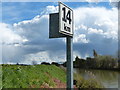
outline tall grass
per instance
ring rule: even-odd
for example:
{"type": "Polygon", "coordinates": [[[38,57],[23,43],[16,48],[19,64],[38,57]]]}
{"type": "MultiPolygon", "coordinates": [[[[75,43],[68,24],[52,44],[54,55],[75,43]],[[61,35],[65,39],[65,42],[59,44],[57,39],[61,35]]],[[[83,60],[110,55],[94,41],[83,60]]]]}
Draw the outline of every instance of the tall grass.
{"type": "Polygon", "coordinates": [[[99,89],[100,88],[104,88],[104,86],[94,78],[92,78],[85,80],[83,77],[76,73],[74,73],[74,80],[78,81],[77,82],[76,84],[77,88],[86,88],[94,90],[92,89],[95,88],[95,89],[98,88],[99,89]]]}

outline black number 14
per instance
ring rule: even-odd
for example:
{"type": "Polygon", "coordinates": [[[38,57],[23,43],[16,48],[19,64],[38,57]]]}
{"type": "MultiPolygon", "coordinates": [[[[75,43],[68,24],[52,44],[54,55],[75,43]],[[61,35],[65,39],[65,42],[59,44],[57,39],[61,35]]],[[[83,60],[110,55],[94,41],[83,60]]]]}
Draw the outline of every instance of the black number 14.
{"type": "Polygon", "coordinates": [[[71,23],[71,13],[69,9],[66,16],[66,8],[64,7],[62,8],[63,12],[63,16],[62,20],[66,22],[67,22],[68,19],[69,23],[70,25],[71,23]]]}

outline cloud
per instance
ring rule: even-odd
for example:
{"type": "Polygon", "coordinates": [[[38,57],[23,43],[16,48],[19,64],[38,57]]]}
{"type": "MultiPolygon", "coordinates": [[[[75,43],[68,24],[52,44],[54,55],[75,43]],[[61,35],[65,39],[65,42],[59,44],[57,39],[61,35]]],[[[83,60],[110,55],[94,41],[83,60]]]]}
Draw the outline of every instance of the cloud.
{"type": "MultiPolygon", "coordinates": [[[[23,62],[24,60],[27,61],[27,59],[30,55],[32,60],[35,59],[34,56],[39,55],[38,62],[43,57],[45,56],[41,56],[46,54],[54,57],[54,58],[50,57],[48,57],[49,59],[47,60],[55,60],[55,57],[54,52],[56,52],[58,49],[60,53],[61,52],[64,51],[63,45],[64,45],[63,41],[61,39],[60,41],[55,39],[56,40],[50,40],[49,37],[48,29],[49,31],[48,25],[49,27],[48,23],[49,17],[48,13],[54,12],[57,11],[58,6],[56,7],[51,6],[47,6],[44,13],[46,15],[38,15],[34,17],[34,18],[30,20],[26,20],[21,22],[15,23],[11,26],[10,27],[12,28],[8,28],[10,32],[7,32],[10,34],[10,38],[9,39],[13,37],[14,40],[8,40],[9,42],[15,44],[13,45],[10,44],[9,46],[6,45],[7,41],[6,38],[8,38],[7,34],[6,32],[5,38],[2,39],[6,42],[4,46],[3,47],[4,52],[3,53],[3,62],[7,62],[7,61],[11,62],[11,60],[15,62],[15,57],[16,58],[18,58],[18,56],[21,56],[19,60],[17,59],[16,62],[23,62]],[[7,55],[6,56],[7,51],[8,50],[14,53],[7,55]],[[44,51],[44,54],[40,53],[44,51]],[[52,53],[47,53],[49,52],[48,51],[53,53],[51,54],[52,53]],[[57,46],[57,45],[61,45],[62,46],[57,46]],[[22,45],[19,44],[22,43],[22,45]],[[51,51],[52,49],[53,51],[53,52],[51,51]],[[14,60],[12,60],[13,58],[14,60]],[[18,42],[15,42],[16,41],[18,42]],[[57,48],[54,48],[55,47],[57,48]],[[21,60],[23,61],[20,61],[21,60]]],[[[2,27],[3,32],[5,32],[4,28],[2,27]]],[[[62,58],[64,58],[63,55],[62,58]]],[[[29,63],[31,63],[30,60],[29,63]]],[[[56,59],[58,58],[57,56],[56,59]]],[[[6,27],[7,29],[7,26],[6,27]]]]}
{"type": "Polygon", "coordinates": [[[1,27],[0,33],[1,33],[0,37],[2,41],[3,44],[21,44],[27,41],[28,40],[22,37],[16,33],[14,32],[16,31],[13,31],[10,25],[4,23],[0,23],[0,29],[1,27]]]}
{"type": "Polygon", "coordinates": [[[26,56],[23,58],[25,60],[20,62],[20,63],[31,64],[32,64],[33,61],[36,61],[38,65],[39,64],[42,62],[50,62],[48,63],[56,62],[57,59],[57,62],[64,62],[65,60],[65,56],[63,55],[55,56],[54,57],[52,53],[51,55],[49,51],[42,51],[37,53],[31,54],[24,55],[26,56]]]}
{"type": "Polygon", "coordinates": [[[50,57],[48,53],[44,51],[42,51],[37,53],[25,55],[24,60],[26,60],[19,63],[24,63],[28,64],[29,63],[30,65],[30,62],[35,61],[40,64],[42,62],[51,62],[51,61],[50,57]]]}
{"type": "Polygon", "coordinates": [[[88,34],[95,34],[93,33],[98,34],[103,34],[103,30],[99,30],[91,28],[88,29],[88,34]]]}
{"type": "Polygon", "coordinates": [[[18,34],[21,35],[27,38],[31,41],[35,40],[36,39],[42,39],[42,36],[46,36],[45,38],[49,37],[46,35],[48,35],[48,15],[44,15],[40,17],[39,15],[35,17],[31,20],[23,21],[16,24],[16,23],[13,25],[14,29],[18,31],[16,32],[20,33],[18,34]]]}
{"type": "MultiPolygon", "coordinates": [[[[28,63],[30,64],[33,60],[39,62],[46,61],[50,62],[55,61],[61,62],[59,61],[65,61],[66,57],[65,44],[65,39],[49,39],[49,13],[57,12],[58,10],[58,6],[47,6],[45,10],[39,15],[35,16],[33,19],[29,20],[22,21],[17,23],[15,23],[11,26],[7,25],[9,24],[4,24],[2,25],[2,29],[0,31],[5,33],[7,33],[2,35],[3,40],[5,43],[3,49],[4,47],[3,58],[4,62],[11,62],[28,63]],[[11,43],[18,43],[20,44],[8,45],[8,42],[11,43]],[[8,51],[9,50],[10,55],[7,55],[8,51]]],[[[103,7],[80,7],[74,9],[75,28],[73,41],[74,57],[74,59],[76,55],[81,57],[92,56],[92,51],[93,49],[97,50],[99,54],[113,54],[116,52],[117,48],[117,44],[118,18],[118,13],[117,8],[107,9],[103,7]]]]}
{"type": "Polygon", "coordinates": [[[87,2],[98,2],[103,0],[84,0],[87,2]]]}
{"type": "Polygon", "coordinates": [[[76,38],[75,36],[73,40],[75,40],[72,42],[76,43],[80,42],[81,43],[89,43],[89,40],[86,39],[86,35],[84,34],[79,34],[81,35],[77,35],[76,38]]]}
{"type": "Polygon", "coordinates": [[[120,0],[84,0],[82,1],[91,2],[111,2],[109,3],[115,2],[119,2],[120,0]]]}
{"type": "Polygon", "coordinates": [[[102,37],[111,38],[116,39],[117,41],[118,22],[118,12],[117,8],[113,8],[109,10],[109,9],[97,7],[93,7],[95,8],[79,8],[75,9],[74,13],[75,11],[75,36],[77,36],[79,34],[87,34],[88,37],[91,34],[95,34],[102,35],[102,37]]]}
{"type": "Polygon", "coordinates": [[[92,53],[93,48],[94,49],[98,51],[98,53],[103,54],[108,54],[112,55],[113,54],[117,51],[118,33],[118,12],[117,8],[107,9],[104,7],[81,7],[74,10],[75,23],[74,40],[74,41],[78,40],[77,42],[77,44],[75,41],[74,47],[75,47],[74,49],[79,51],[79,53],[84,57],[87,52],[91,57],[92,53]],[[76,39],[79,38],[80,34],[82,36],[80,40],[76,39]],[[88,42],[86,43],[82,41],[87,40],[88,42]]]}

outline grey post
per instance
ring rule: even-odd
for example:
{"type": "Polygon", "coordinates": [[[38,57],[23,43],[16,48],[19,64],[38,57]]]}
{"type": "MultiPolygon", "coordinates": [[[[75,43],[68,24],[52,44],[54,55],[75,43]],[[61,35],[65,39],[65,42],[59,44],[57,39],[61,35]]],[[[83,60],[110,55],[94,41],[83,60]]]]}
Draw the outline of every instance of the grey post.
{"type": "Polygon", "coordinates": [[[73,55],[72,51],[73,53],[72,41],[72,37],[68,37],[70,36],[66,37],[67,45],[66,44],[67,54],[66,52],[67,56],[67,88],[72,89],[73,89],[73,55]]]}
{"type": "MultiPolygon", "coordinates": [[[[118,3],[118,60],[120,60],[120,0],[118,3]]],[[[120,90],[120,75],[119,73],[118,80],[118,90],[120,90]]],[[[120,70],[120,61],[118,61],[118,66],[120,70]]]]}

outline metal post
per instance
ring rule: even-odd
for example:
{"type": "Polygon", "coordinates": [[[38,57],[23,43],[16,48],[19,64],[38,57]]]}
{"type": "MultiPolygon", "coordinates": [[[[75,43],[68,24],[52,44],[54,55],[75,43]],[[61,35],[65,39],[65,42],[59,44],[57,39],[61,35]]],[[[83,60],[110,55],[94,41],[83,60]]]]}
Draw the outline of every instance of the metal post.
{"type": "Polygon", "coordinates": [[[74,89],[73,88],[73,55],[72,51],[73,53],[72,42],[72,37],[66,37],[67,45],[66,44],[67,54],[67,88],[70,90],[74,89]]]}
{"type": "MultiPolygon", "coordinates": [[[[118,3],[118,67],[120,71],[120,0],[118,3]]],[[[120,75],[119,73],[118,80],[118,90],[120,90],[120,75]]]]}

